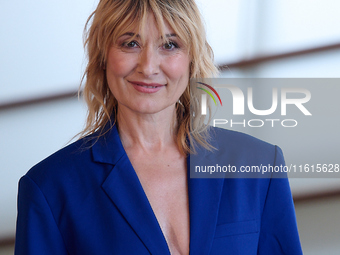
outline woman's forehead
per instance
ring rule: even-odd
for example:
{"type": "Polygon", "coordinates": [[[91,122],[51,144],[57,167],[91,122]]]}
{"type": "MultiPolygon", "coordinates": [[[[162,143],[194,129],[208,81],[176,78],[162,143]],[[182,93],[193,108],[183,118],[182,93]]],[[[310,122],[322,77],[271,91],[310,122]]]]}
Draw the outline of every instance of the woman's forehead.
{"type": "Polygon", "coordinates": [[[135,37],[143,39],[151,34],[160,39],[166,40],[171,37],[179,37],[175,30],[169,24],[164,18],[162,21],[157,21],[153,14],[149,14],[145,19],[137,20],[130,21],[127,25],[121,28],[116,34],[117,38],[126,35],[131,37],[135,37]]]}

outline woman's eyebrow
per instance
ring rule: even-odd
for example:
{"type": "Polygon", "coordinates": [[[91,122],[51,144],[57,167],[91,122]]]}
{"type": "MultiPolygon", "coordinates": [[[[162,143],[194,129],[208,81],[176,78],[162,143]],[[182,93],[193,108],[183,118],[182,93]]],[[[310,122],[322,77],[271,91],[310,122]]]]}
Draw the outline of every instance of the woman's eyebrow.
{"type": "Polygon", "coordinates": [[[137,36],[135,37],[140,38],[140,35],[138,34],[136,35],[135,33],[131,32],[127,32],[123,34],[119,37],[126,36],[132,36],[130,37],[137,36]]]}
{"type": "MultiPolygon", "coordinates": [[[[126,36],[130,36],[132,37],[137,36],[135,37],[140,38],[140,35],[138,34],[136,35],[135,33],[131,32],[127,32],[123,34],[119,37],[126,36]]],[[[177,34],[173,33],[169,34],[165,34],[166,38],[173,37],[177,37],[177,34]]]]}
{"type": "Polygon", "coordinates": [[[177,37],[177,34],[173,33],[171,34],[167,34],[164,36],[169,37],[177,37]]]}

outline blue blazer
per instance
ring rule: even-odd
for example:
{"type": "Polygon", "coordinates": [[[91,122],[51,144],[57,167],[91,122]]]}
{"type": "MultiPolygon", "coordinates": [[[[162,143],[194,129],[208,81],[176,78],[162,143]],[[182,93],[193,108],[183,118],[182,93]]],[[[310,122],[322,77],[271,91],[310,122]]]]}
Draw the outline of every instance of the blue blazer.
{"type": "MultiPolygon", "coordinates": [[[[116,127],[92,145],[87,139],[80,140],[62,149],[33,167],[19,182],[17,228],[15,250],[16,255],[56,255],[72,254],[88,255],[125,254],[130,255],[135,254],[142,255],[146,254],[163,255],[170,254],[165,238],[134,170],[121,143],[116,127]]],[[[190,220],[190,254],[195,255],[221,254],[244,255],[252,254],[271,255],[280,254],[295,255],[302,254],[298,234],[293,203],[287,178],[188,178],[188,185],[190,220]]],[[[200,148],[195,156],[202,165],[207,160],[218,160],[219,164],[232,165],[238,167],[248,165],[284,165],[282,153],[279,148],[242,133],[214,128],[211,143],[218,151],[212,152],[200,148]]],[[[188,158],[188,166],[194,162],[188,158]]]]}

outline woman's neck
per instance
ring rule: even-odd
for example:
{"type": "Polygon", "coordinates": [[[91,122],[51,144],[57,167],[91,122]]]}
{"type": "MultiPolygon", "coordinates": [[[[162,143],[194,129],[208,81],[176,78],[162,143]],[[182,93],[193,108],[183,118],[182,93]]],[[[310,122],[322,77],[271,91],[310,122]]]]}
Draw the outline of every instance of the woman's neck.
{"type": "Polygon", "coordinates": [[[125,149],[129,149],[137,146],[146,151],[153,152],[151,151],[159,152],[170,146],[175,146],[176,125],[175,106],[164,109],[162,112],[151,114],[137,113],[125,107],[119,107],[117,115],[118,128],[122,143],[125,149]]]}

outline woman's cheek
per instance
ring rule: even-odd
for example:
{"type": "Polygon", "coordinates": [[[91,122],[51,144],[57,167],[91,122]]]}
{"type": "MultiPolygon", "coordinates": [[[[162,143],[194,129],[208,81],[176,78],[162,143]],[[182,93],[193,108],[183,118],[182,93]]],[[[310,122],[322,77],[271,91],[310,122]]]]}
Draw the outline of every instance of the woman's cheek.
{"type": "Polygon", "coordinates": [[[189,77],[189,67],[190,63],[189,58],[187,55],[182,54],[180,55],[176,55],[169,58],[165,62],[165,64],[163,70],[167,73],[169,77],[174,78],[179,78],[185,75],[188,75],[189,77]]]}
{"type": "Polygon", "coordinates": [[[115,76],[120,77],[124,77],[130,73],[134,69],[136,65],[138,60],[138,56],[135,54],[121,52],[121,51],[117,49],[113,49],[109,51],[108,62],[108,71],[112,72],[115,76]]]}

